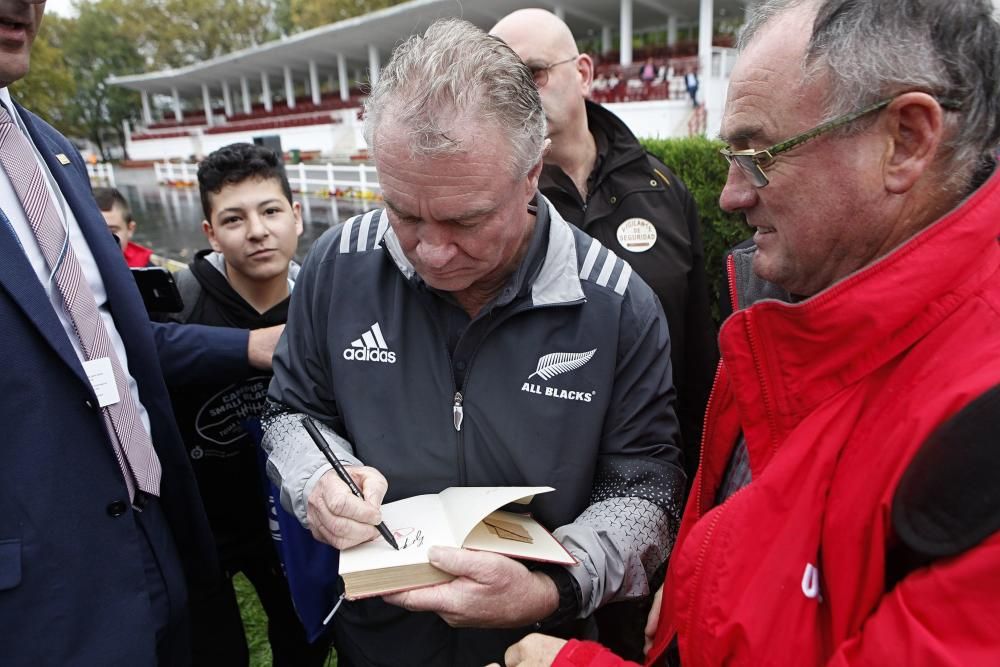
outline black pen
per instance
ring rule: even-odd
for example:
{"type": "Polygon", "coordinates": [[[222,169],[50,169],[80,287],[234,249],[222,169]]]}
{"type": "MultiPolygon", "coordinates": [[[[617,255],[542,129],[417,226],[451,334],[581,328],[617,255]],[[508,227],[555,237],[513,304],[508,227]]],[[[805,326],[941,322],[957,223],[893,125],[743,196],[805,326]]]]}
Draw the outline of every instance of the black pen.
{"type": "MultiPolygon", "coordinates": [[[[356,497],[363,499],[363,495],[340,461],[334,454],[325,439],[309,416],[304,416],[301,421],[306,430],[317,446],[322,452],[343,482],[347,485],[356,497]]],[[[395,549],[399,549],[398,545],[391,532],[386,526],[384,522],[380,522],[376,527],[385,540],[395,549]]]]}

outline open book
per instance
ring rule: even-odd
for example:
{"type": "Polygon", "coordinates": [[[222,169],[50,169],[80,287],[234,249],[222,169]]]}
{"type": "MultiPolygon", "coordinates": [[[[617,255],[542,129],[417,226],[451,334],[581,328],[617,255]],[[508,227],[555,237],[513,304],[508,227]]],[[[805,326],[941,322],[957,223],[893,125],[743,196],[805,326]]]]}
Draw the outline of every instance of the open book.
{"type": "Polygon", "coordinates": [[[455,577],[432,566],[427,560],[430,546],[447,546],[494,552],[515,558],[571,565],[578,563],[550,533],[529,515],[498,511],[500,507],[514,502],[527,504],[535,494],[553,491],[552,487],[451,487],[437,494],[421,495],[382,505],[382,518],[401,548],[396,551],[381,537],[340,552],[339,573],[344,580],[346,597],[351,600],[447,582],[455,577]]]}

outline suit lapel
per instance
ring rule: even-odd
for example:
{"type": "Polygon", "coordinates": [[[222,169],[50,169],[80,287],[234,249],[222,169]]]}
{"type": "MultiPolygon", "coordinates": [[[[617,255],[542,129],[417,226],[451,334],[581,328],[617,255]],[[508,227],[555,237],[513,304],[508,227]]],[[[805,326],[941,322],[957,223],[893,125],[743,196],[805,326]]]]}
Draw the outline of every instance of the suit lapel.
{"type": "Polygon", "coordinates": [[[85,167],[76,152],[51,136],[52,132],[30,114],[18,106],[18,110],[34,142],[46,163],[76,220],[86,240],[101,275],[108,301],[108,306],[126,349],[126,354],[131,360],[134,346],[148,336],[149,318],[120,248],[109,231],[93,197],[85,167]],[[68,164],[61,162],[57,155],[65,155],[69,160],[68,164]]]}
{"type": "MultiPolygon", "coordinates": [[[[52,348],[86,386],[90,386],[75,350],[35,271],[11,229],[0,229],[0,257],[5,258],[0,263],[0,283],[52,348]]],[[[18,111],[28,130],[32,140],[46,158],[50,169],[55,174],[53,162],[55,158],[54,153],[49,160],[50,144],[37,131],[27,113],[18,106],[18,111]]],[[[60,186],[64,185],[63,179],[58,179],[60,186]]]]}
{"type": "Polygon", "coordinates": [[[42,336],[66,364],[70,366],[80,379],[86,382],[86,378],[76,353],[42,285],[12,231],[3,226],[0,230],[0,257],[5,258],[0,264],[0,284],[39,331],[42,336]]]}

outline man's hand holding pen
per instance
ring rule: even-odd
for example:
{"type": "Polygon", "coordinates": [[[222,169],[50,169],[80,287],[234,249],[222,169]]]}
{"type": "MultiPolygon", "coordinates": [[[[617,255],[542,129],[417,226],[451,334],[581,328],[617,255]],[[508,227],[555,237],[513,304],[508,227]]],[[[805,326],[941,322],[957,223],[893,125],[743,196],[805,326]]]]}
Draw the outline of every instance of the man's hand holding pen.
{"type": "Polygon", "coordinates": [[[382,522],[380,507],[388,486],[386,479],[378,470],[365,466],[352,466],[345,469],[362,493],[363,498],[355,497],[349,487],[338,476],[335,470],[331,469],[320,478],[311,491],[307,500],[307,517],[312,534],[316,539],[342,550],[379,537],[376,525],[382,522]]]}
{"type": "Polygon", "coordinates": [[[364,536],[369,523],[374,525],[375,530],[395,549],[399,548],[391,532],[382,521],[379,509],[388,487],[387,480],[376,469],[369,467],[354,467],[349,471],[334,453],[313,420],[308,416],[303,416],[301,422],[306,431],[330,464],[339,485],[329,481],[323,485],[329,474],[324,474],[311,492],[307,502],[307,515],[314,537],[342,550],[373,538],[364,536]],[[349,494],[346,499],[343,493],[345,489],[349,494]],[[362,539],[355,539],[360,534],[362,539]],[[314,525],[313,516],[317,519],[314,525]]]}

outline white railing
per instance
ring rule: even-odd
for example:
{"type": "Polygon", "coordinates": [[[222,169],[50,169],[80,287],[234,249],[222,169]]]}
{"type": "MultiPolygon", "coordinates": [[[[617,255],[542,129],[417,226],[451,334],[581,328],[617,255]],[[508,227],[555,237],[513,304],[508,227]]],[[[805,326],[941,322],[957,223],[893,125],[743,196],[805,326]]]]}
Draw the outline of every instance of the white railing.
{"type": "Polygon", "coordinates": [[[191,163],[177,163],[168,162],[164,163],[155,163],[154,168],[156,180],[160,184],[192,184],[196,183],[198,165],[191,163]]]}
{"type": "MultiPolygon", "coordinates": [[[[300,163],[296,165],[286,165],[286,172],[292,190],[304,194],[334,194],[339,191],[348,194],[381,191],[375,167],[361,164],[357,165],[309,164],[300,163]]],[[[196,184],[197,163],[155,163],[154,167],[157,182],[161,184],[196,184]]]]}
{"type": "Polygon", "coordinates": [[[334,193],[338,191],[355,191],[359,192],[380,191],[376,168],[368,165],[336,165],[329,163],[321,165],[300,164],[286,166],[286,171],[292,189],[304,194],[321,192],[334,193]]]}
{"type": "Polygon", "coordinates": [[[109,163],[99,163],[93,164],[87,163],[86,168],[90,180],[93,185],[104,185],[112,187],[116,187],[113,165],[109,163]]]}

